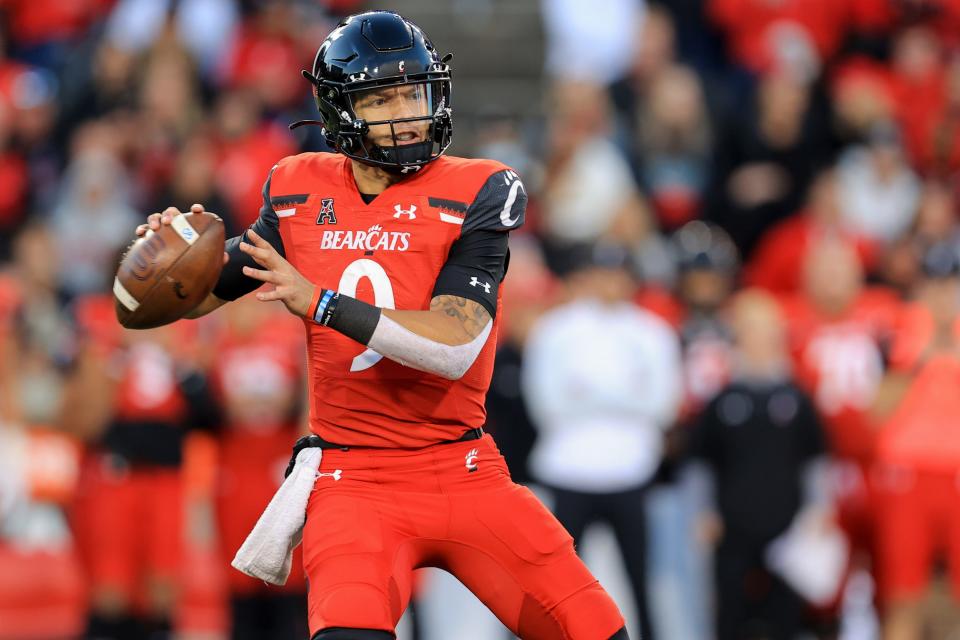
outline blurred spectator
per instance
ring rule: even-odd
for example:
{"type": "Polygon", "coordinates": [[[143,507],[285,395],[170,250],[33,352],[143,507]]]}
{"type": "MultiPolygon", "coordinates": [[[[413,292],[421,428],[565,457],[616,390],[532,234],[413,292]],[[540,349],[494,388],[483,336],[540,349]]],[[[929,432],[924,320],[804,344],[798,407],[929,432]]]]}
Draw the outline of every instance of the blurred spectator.
{"type": "Polygon", "coordinates": [[[182,145],[173,164],[173,173],[169,180],[160,184],[166,187],[153,201],[150,211],[161,211],[168,206],[175,206],[186,212],[193,203],[203,203],[206,210],[221,216],[225,222],[227,238],[237,235],[244,229],[237,222],[219,188],[216,178],[219,157],[217,145],[209,136],[198,134],[193,136],[182,145]]]}
{"type": "Polygon", "coordinates": [[[892,242],[909,228],[913,220],[920,195],[920,182],[906,161],[895,126],[890,123],[878,123],[871,128],[867,145],[849,148],[839,159],[836,170],[840,214],[844,222],[855,234],[882,245],[892,242]]]}
{"type": "Polygon", "coordinates": [[[63,510],[75,491],[79,465],[79,451],[75,443],[56,431],[63,394],[62,365],[71,348],[72,328],[58,298],[57,261],[53,241],[47,229],[35,221],[22,229],[13,242],[14,263],[5,297],[1,333],[12,341],[1,337],[0,380],[5,397],[0,414],[0,567],[0,638],[6,640],[47,639],[57,637],[76,637],[82,629],[84,610],[81,575],[72,538],[63,510]]]}
{"type": "Polygon", "coordinates": [[[261,106],[256,96],[248,90],[233,90],[221,94],[215,107],[215,118],[218,134],[219,158],[216,180],[217,189],[224,195],[230,210],[223,213],[223,217],[231,216],[235,227],[247,227],[256,219],[263,201],[262,190],[264,178],[278,159],[296,153],[296,148],[288,131],[273,123],[262,123],[260,117],[261,106]]]}
{"type": "Polygon", "coordinates": [[[35,223],[23,229],[14,242],[14,270],[18,299],[15,315],[17,366],[17,392],[16,418],[32,424],[52,425],[59,410],[62,393],[62,366],[72,357],[74,330],[69,317],[64,311],[58,277],[61,266],[57,258],[56,243],[49,230],[41,224],[35,223]]]}
{"type": "Polygon", "coordinates": [[[891,370],[885,382],[884,394],[878,398],[878,413],[885,418],[877,445],[879,476],[878,556],[881,595],[886,606],[885,637],[891,640],[922,638],[923,618],[919,604],[929,586],[935,559],[945,554],[954,593],[960,588],[958,520],[960,497],[956,476],[960,471],[960,436],[957,432],[960,398],[955,391],[960,374],[960,264],[955,245],[940,244],[930,247],[922,257],[923,277],[917,285],[916,302],[907,307],[891,355],[891,370]]]}
{"type": "Polygon", "coordinates": [[[109,10],[113,0],[73,0],[66,2],[59,0],[5,0],[2,5],[5,15],[6,33],[10,34],[13,46],[19,57],[38,65],[56,68],[66,60],[72,46],[86,35],[86,31],[109,10]]]}
{"type": "Polygon", "coordinates": [[[752,258],[745,267],[744,280],[748,285],[761,287],[778,294],[790,294],[799,291],[802,283],[803,266],[807,252],[820,238],[837,237],[855,246],[864,264],[871,263],[873,258],[872,247],[842,225],[838,198],[836,173],[832,168],[820,172],[811,186],[804,209],[773,227],[761,240],[752,258]]]}
{"type": "Polygon", "coordinates": [[[766,555],[768,545],[786,532],[796,517],[808,507],[822,506],[823,495],[813,490],[823,470],[815,463],[825,451],[824,437],[813,404],[792,380],[783,318],[775,301],[766,293],[747,291],[737,295],[731,310],[737,357],[733,380],[707,405],[691,438],[691,453],[705,461],[715,476],[716,513],[704,521],[703,535],[716,542],[715,565],[718,640],[763,637],[790,639],[800,632],[804,603],[780,577],[768,570],[766,555]]]}
{"type": "Polygon", "coordinates": [[[735,62],[755,73],[790,67],[805,66],[808,80],[812,80],[816,75],[822,62],[828,60],[839,49],[848,19],[845,3],[803,0],[782,0],[774,3],[764,0],[710,0],[704,4],[706,12],[726,35],[728,48],[735,62]]]}
{"type": "Polygon", "coordinates": [[[71,498],[76,485],[79,453],[75,443],[54,431],[0,420],[0,568],[0,640],[45,640],[80,637],[84,620],[84,584],[71,534],[62,508],[71,498]]]}
{"type": "Polygon", "coordinates": [[[531,332],[524,353],[523,390],[539,435],[530,460],[531,476],[555,494],[554,510],[577,544],[589,524],[597,520],[608,522],[614,530],[633,589],[641,638],[653,638],[646,583],[647,544],[644,497],[664,453],[664,431],[674,423],[681,398],[680,351],[673,330],[658,317],[631,304],[634,285],[630,269],[630,253],[622,246],[599,244],[589,249],[580,266],[567,280],[573,300],[545,314],[531,332]]]}
{"type": "Polygon", "coordinates": [[[524,350],[533,326],[554,301],[558,294],[556,281],[543,262],[539,247],[531,236],[512,236],[510,240],[510,281],[504,288],[503,307],[494,370],[486,401],[487,421],[483,428],[492,433],[515,482],[525,484],[532,482],[528,468],[528,460],[537,436],[527,405],[521,380],[524,367],[524,350]]]}
{"type": "Polygon", "coordinates": [[[546,72],[549,77],[574,82],[595,82],[606,86],[622,76],[636,47],[637,33],[646,12],[646,0],[609,0],[602,3],[586,4],[577,0],[541,0],[541,10],[544,22],[546,41],[546,72]]]}
{"type": "Polygon", "coordinates": [[[803,288],[801,294],[786,303],[798,377],[813,399],[829,433],[832,452],[841,459],[857,463],[861,472],[867,470],[873,458],[874,430],[868,411],[873,405],[884,373],[884,361],[897,321],[899,303],[892,291],[879,287],[866,288],[863,265],[852,246],[835,238],[821,238],[808,249],[803,267],[803,288]]]}
{"type": "Polygon", "coordinates": [[[66,171],[56,206],[51,215],[50,222],[56,241],[61,266],[60,279],[66,293],[71,296],[103,291],[105,283],[104,274],[114,271],[116,252],[131,239],[131,231],[139,222],[142,216],[130,205],[129,177],[115,156],[106,149],[87,148],[75,155],[66,171]]]}
{"type": "MultiPolygon", "coordinates": [[[[251,297],[242,299],[227,309],[224,324],[217,332],[216,356],[212,369],[213,384],[222,410],[222,426],[219,433],[220,456],[217,507],[223,567],[227,567],[282,481],[292,445],[300,435],[300,396],[305,383],[303,369],[302,323],[292,316],[251,297]]],[[[306,625],[306,592],[300,552],[293,560],[292,575],[284,587],[276,588],[227,568],[231,616],[231,639],[299,640],[309,635],[306,625]]]]}
{"type": "Polygon", "coordinates": [[[126,332],[116,324],[112,298],[106,296],[88,296],[77,303],[77,317],[83,340],[73,370],[65,402],[64,424],[91,444],[75,512],[76,528],[90,582],[90,615],[87,632],[93,637],[132,640],[170,632],[179,589],[184,533],[183,518],[182,449],[186,427],[203,427],[209,413],[203,375],[201,342],[191,335],[198,325],[181,323],[149,331],[126,332]]]}
{"type": "Polygon", "coordinates": [[[314,52],[312,48],[308,54],[300,49],[295,36],[302,26],[295,2],[270,2],[260,4],[258,8],[241,26],[221,64],[221,83],[231,89],[244,89],[254,94],[258,102],[273,112],[300,102],[306,86],[300,74],[289,71],[301,67],[308,67],[314,52]]]}
{"type": "Polygon", "coordinates": [[[609,138],[610,110],[606,95],[596,85],[568,83],[556,86],[556,101],[549,126],[547,171],[542,199],[544,211],[543,221],[548,263],[554,271],[564,272],[568,247],[604,239],[625,243],[641,263],[641,271],[646,280],[665,279],[671,266],[662,241],[653,229],[650,210],[638,190],[625,157],[609,138]]]}
{"type": "Polygon", "coordinates": [[[136,75],[138,59],[135,55],[104,42],[99,42],[87,58],[78,59],[63,82],[63,96],[59,126],[62,137],[74,134],[86,122],[120,110],[132,110],[136,107],[138,75],[136,75]]]}
{"type": "Polygon", "coordinates": [[[922,172],[942,169],[938,165],[938,147],[945,142],[953,147],[952,141],[939,141],[936,129],[943,118],[948,103],[946,77],[942,44],[937,35],[929,27],[918,25],[904,29],[894,40],[891,64],[892,79],[897,115],[903,130],[905,147],[909,152],[913,162],[922,172]]]}
{"type": "Polygon", "coordinates": [[[760,236],[772,225],[796,211],[801,204],[815,171],[824,161],[827,154],[828,133],[826,124],[812,104],[811,87],[787,73],[771,73],[762,77],[756,89],[754,105],[738,112],[729,123],[724,123],[715,146],[712,192],[708,200],[711,205],[706,215],[729,233],[745,258],[749,258],[760,236]]]}
{"type": "Polygon", "coordinates": [[[732,338],[724,310],[737,282],[738,260],[736,249],[728,235],[715,225],[696,220],[686,224],[672,236],[671,245],[678,270],[676,293],[680,309],[676,319],[682,349],[683,399],[677,427],[668,431],[665,457],[658,473],[658,483],[650,493],[647,504],[653,542],[651,567],[655,588],[662,593],[653,618],[668,629],[662,635],[672,638],[709,638],[712,623],[708,609],[711,602],[708,563],[708,550],[696,536],[696,524],[707,487],[699,475],[687,472],[682,465],[683,444],[689,435],[690,427],[704,406],[729,380],[733,363],[732,338]],[[674,597],[663,598],[664,592],[674,597]]]}
{"type": "Polygon", "coordinates": [[[194,65],[181,48],[174,47],[156,52],[145,61],[139,86],[136,120],[136,137],[131,141],[137,155],[138,177],[144,189],[149,193],[154,193],[171,179],[178,152],[196,132],[204,115],[199,94],[199,83],[194,65]]]}
{"type": "Polygon", "coordinates": [[[25,162],[29,181],[29,208],[34,211],[48,211],[53,207],[55,190],[48,188],[59,180],[62,169],[62,149],[56,140],[55,129],[58,115],[60,95],[57,82],[53,74],[41,69],[27,68],[16,74],[9,88],[14,146],[25,162]]]}
{"type": "Polygon", "coordinates": [[[729,380],[733,364],[732,335],[723,311],[737,283],[739,264],[736,248],[727,234],[720,228],[701,221],[691,221],[674,234],[672,241],[679,272],[676,290],[684,311],[680,326],[680,335],[683,348],[685,389],[684,415],[689,418],[697,415],[702,408],[729,380]]]}
{"type": "Polygon", "coordinates": [[[211,74],[229,46],[239,19],[237,1],[231,0],[118,0],[107,21],[104,42],[125,52],[136,54],[152,47],[166,30],[172,30],[180,42],[189,49],[196,62],[207,75],[211,74]],[[201,32],[204,37],[195,37],[201,32]]]}
{"type": "MultiPolygon", "coordinates": [[[[512,115],[498,109],[492,110],[481,115],[478,131],[475,136],[475,144],[476,156],[496,160],[511,167],[524,178],[524,183],[530,192],[539,193],[543,180],[543,168],[541,159],[533,155],[523,137],[524,132],[520,122],[512,115]]],[[[531,224],[528,211],[525,227],[531,224]]]]}
{"type": "Polygon", "coordinates": [[[895,99],[889,71],[884,64],[865,57],[856,56],[840,61],[835,67],[830,80],[830,98],[833,109],[835,133],[839,139],[847,143],[861,143],[866,141],[872,128],[886,123],[895,117],[895,99]]]}
{"type": "Polygon", "coordinates": [[[673,66],[662,71],[653,81],[637,115],[635,150],[640,162],[640,181],[650,198],[661,227],[674,229],[700,213],[701,201],[709,182],[709,166],[712,150],[712,136],[701,85],[695,73],[687,67],[673,66]]]}
{"type": "Polygon", "coordinates": [[[908,233],[902,236],[884,252],[880,269],[881,280],[892,287],[905,299],[911,296],[920,275],[922,254],[927,248],[940,242],[948,242],[960,247],[960,227],[958,227],[956,195],[950,185],[937,179],[930,179],[923,184],[919,207],[912,227],[908,233]]]}
{"type": "Polygon", "coordinates": [[[611,85],[610,89],[612,101],[621,118],[628,127],[632,136],[636,137],[637,114],[640,102],[644,99],[652,83],[660,73],[676,64],[675,38],[676,40],[675,26],[669,13],[658,5],[651,5],[644,18],[637,26],[639,33],[637,45],[633,48],[633,56],[624,75],[611,85]]]}
{"type": "MultiPolygon", "coordinates": [[[[876,440],[876,427],[871,410],[880,391],[885,369],[885,361],[894,332],[900,305],[895,293],[882,287],[866,287],[864,273],[860,260],[851,246],[835,239],[825,238],[815,243],[808,252],[805,263],[803,292],[789,303],[789,324],[798,379],[813,399],[826,427],[832,457],[832,477],[838,520],[851,543],[852,552],[849,588],[864,594],[862,610],[872,629],[877,624],[872,602],[875,582],[866,572],[876,574],[876,493],[871,474],[876,440]]],[[[855,594],[848,591],[843,612],[855,594]]],[[[858,624],[847,617],[843,625],[858,624]]]]}

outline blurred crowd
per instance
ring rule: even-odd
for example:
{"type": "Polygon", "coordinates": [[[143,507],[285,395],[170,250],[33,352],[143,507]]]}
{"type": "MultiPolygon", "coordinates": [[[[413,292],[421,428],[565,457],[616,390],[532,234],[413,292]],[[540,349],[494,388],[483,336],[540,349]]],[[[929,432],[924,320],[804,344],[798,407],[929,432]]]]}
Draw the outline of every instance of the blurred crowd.
{"type": "MultiPolygon", "coordinates": [[[[948,0],[540,0],[545,56],[541,119],[522,120],[492,107],[461,154],[503,160],[520,172],[530,199],[526,227],[513,235],[499,350],[488,402],[488,423],[517,480],[536,487],[578,543],[596,522],[613,532],[632,597],[621,603],[635,637],[681,640],[816,637],[848,640],[946,638],[960,629],[960,98],[960,1],[948,0]]],[[[200,202],[223,217],[231,236],[253,222],[268,169],[283,155],[326,148],[315,127],[288,131],[286,123],[313,116],[315,107],[300,75],[339,17],[368,6],[357,0],[0,0],[0,640],[74,638],[306,638],[303,573],[276,590],[228,569],[229,560],[282,478],[291,444],[304,427],[304,355],[300,323],[281,308],[244,299],[209,317],[150,331],[126,332],[116,324],[110,290],[117,260],[148,212],[200,202]]],[[[450,637],[413,624],[411,635],[450,637]]]]}

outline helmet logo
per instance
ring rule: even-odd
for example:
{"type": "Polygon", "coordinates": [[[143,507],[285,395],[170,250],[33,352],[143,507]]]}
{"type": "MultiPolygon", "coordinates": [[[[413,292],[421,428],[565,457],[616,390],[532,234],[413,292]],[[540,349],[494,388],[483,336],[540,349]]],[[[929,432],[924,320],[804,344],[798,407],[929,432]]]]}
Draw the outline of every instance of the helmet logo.
{"type": "Polygon", "coordinates": [[[404,72],[405,66],[405,62],[404,60],[400,60],[398,65],[398,69],[400,72],[404,72]]]}

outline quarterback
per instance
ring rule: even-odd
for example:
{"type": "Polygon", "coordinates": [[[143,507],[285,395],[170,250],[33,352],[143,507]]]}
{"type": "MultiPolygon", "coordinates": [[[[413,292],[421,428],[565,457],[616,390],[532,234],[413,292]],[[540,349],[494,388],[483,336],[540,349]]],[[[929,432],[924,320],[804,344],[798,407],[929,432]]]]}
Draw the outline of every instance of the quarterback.
{"type": "MultiPolygon", "coordinates": [[[[492,438],[483,432],[485,398],[494,362],[501,283],[508,269],[508,233],[523,224],[526,195],[518,174],[498,162],[444,156],[452,136],[449,56],[441,57],[421,29],[396,13],[376,11],[348,17],[322,42],[307,78],[312,86],[321,119],[297,124],[319,124],[334,153],[306,153],[282,159],[267,176],[259,218],[247,231],[226,243],[227,261],[213,293],[188,316],[196,318],[269,282],[272,288],[255,293],[260,301],[278,300],[304,321],[308,347],[311,437],[299,444],[324,449],[307,507],[302,556],[309,585],[309,624],[313,640],[389,640],[410,598],[412,570],[435,566],[453,573],[514,633],[524,639],[626,640],[623,615],[574,552],[571,537],[529,490],[513,483],[492,438]]],[[[172,208],[150,216],[138,233],[167,224],[181,212],[172,208]]]]}

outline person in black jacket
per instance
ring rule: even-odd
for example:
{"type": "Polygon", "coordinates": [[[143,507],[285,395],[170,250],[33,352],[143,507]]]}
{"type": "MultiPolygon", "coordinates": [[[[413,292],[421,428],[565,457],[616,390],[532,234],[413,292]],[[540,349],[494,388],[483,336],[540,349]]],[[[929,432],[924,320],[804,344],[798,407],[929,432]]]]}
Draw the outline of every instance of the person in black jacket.
{"type": "Polygon", "coordinates": [[[824,435],[812,402],[795,384],[790,373],[783,320],[775,301],[765,293],[750,291],[740,294],[731,306],[736,349],[733,380],[707,405],[691,435],[691,453],[704,461],[713,473],[717,515],[712,520],[710,537],[716,541],[715,568],[717,607],[717,636],[719,640],[761,637],[789,640],[799,631],[804,605],[802,599],[781,579],[764,566],[767,546],[790,527],[796,515],[805,507],[812,493],[806,484],[820,467],[814,463],[825,450],[824,435]]]}

